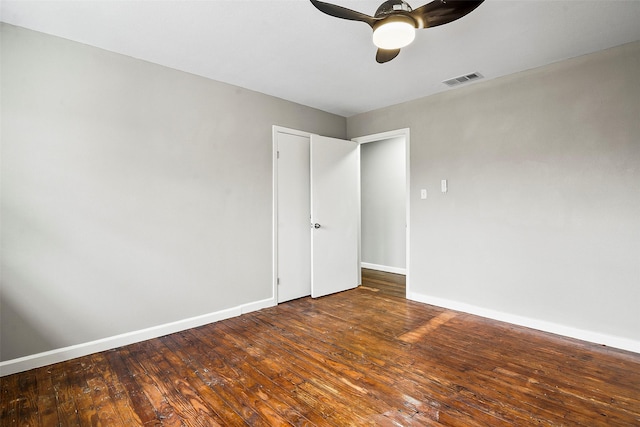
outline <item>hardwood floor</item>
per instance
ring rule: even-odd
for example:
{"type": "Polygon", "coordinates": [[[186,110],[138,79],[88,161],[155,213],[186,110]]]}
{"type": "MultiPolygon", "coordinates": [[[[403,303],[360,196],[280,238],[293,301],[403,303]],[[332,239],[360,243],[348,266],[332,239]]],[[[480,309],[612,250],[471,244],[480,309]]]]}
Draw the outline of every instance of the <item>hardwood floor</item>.
{"type": "Polygon", "coordinates": [[[403,277],[366,271],[360,288],[315,300],[304,298],[246,315],[156,339],[1,378],[0,426],[275,426],[279,425],[338,426],[515,426],[640,426],[640,355],[573,340],[405,300],[403,277]]]}
{"type": "Polygon", "coordinates": [[[363,288],[384,294],[404,298],[406,295],[406,278],[404,275],[388,273],[369,269],[362,269],[362,286],[363,288]]]}

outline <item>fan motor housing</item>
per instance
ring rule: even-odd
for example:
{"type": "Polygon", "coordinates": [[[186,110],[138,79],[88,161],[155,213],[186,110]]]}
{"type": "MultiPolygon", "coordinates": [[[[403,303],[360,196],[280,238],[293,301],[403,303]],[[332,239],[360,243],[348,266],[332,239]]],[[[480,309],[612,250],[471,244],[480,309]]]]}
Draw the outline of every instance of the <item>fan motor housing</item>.
{"type": "Polygon", "coordinates": [[[377,18],[383,17],[404,12],[409,14],[412,10],[411,6],[404,0],[387,0],[378,7],[374,16],[377,18]]]}

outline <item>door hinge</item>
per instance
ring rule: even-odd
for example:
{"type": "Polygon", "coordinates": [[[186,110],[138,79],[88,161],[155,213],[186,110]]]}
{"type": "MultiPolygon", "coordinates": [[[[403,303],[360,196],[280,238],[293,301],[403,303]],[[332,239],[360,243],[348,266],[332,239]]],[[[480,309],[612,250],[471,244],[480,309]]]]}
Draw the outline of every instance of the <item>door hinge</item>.
{"type": "Polygon", "coordinates": [[[280,283],[280,278],[277,278],[277,285],[281,284],[280,283]]]}
{"type": "Polygon", "coordinates": [[[278,160],[280,156],[280,152],[278,151],[277,151],[277,158],[278,160]]]}

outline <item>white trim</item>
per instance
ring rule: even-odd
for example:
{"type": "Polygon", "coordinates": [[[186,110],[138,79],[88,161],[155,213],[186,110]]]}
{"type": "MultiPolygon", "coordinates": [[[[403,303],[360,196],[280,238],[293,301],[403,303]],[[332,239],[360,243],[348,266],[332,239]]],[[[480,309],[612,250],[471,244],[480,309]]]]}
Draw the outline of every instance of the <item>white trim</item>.
{"type": "Polygon", "coordinates": [[[363,262],[361,262],[361,267],[363,268],[392,273],[404,275],[406,275],[406,268],[401,268],[397,267],[380,265],[371,263],[363,262]]]}
{"type": "Polygon", "coordinates": [[[640,341],[571,327],[551,322],[516,315],[502,312],[456,301],[415,293],[411,293],[407,298],[415,301],[463,312],[491,319],[555,334],[628,351],[640,353],[640,341]]]}
{"type": "Polygon", "coordinates": [[[278,301],[278,292],[277,287],[278,283],[278,247],[277,243],[278,239],[278,188],[278,154],[277,135],[280,130],[280,126],[273,125],[272,128],[272,295],[275,301],[278,301]]]}
{"type": "Polygon", "coordinates": [[[239,316],[243,314],[274,306],[276,301],[272,298],[249,303],[207,314],[131,332],[71,346],[40,353],[6,361],[0,362],[0,377],[80,357],[155,338],[226,319],[239,316]]]}
{"type": "Polygon", "coordinates": [[[410,201],[411,197],[410,174],[410,128],[399,129],[375,134],[352,138],[352,140],[361,144],[399,137],[404,137],[405,141],[405,151],[406,159],[405,163],[406,183],[406,231],[405,235],[406,245],[405,255],[406,261],[405,275],[406,289],[406,295],[407,299],[411,293],[410,266],[410,234],[410,227],[411,223],[410,218],[410,201]]]}

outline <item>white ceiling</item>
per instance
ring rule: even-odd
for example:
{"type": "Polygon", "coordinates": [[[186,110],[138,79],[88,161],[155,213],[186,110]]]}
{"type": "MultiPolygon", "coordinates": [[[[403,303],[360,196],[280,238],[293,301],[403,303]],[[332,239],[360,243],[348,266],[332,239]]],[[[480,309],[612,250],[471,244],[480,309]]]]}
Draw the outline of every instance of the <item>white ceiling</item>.
{"type": "MultiPolygon", "coordinates": [[[[447,25],[418,31],[415,42],[403,50],[397,58],[386,64],[376,64],[370,29],[366,24],[329,17],[315,9],[308,0],[240,0],[154,1],[150,0],[108,1],[83,0],[61,1],[1,0],[0,19],[11,24],[58,36],[271,95],[348,117],[355,114],[452,89],[442,84],[443,80],[477,71],[489,79],[536,67],[640,39],[640,0],[534,0],[530,1],[488,0],[466,17],[447,25]]],[[[327,0],[337,4],[372,15],[382,0],[327,0]]],[[[409,2],[415,8],[427,2],[409,2]]]]}

